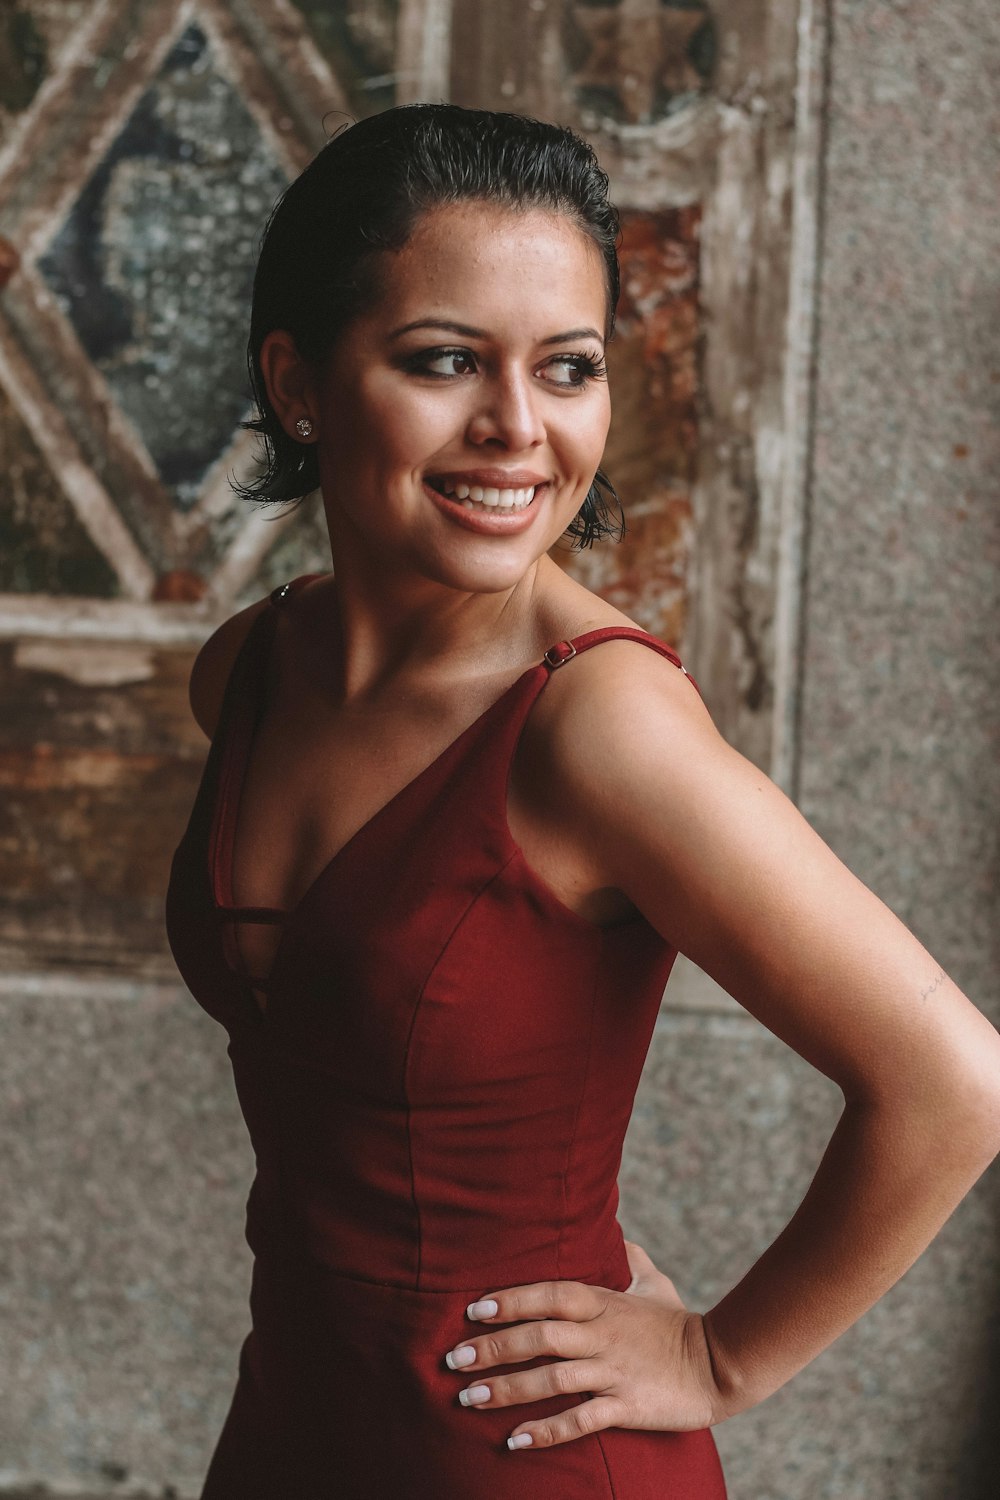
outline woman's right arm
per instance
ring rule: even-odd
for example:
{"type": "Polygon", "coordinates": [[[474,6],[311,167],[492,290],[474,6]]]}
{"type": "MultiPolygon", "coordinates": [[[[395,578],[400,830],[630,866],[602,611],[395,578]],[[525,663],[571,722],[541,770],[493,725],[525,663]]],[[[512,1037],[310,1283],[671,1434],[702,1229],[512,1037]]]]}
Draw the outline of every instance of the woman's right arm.
{"type": "Polygon", "coordinates": [[[189,685],[189,700],[193,716],[200,727],[209,739],[213,738],[218,722],[224,693],[234,662],[254,620],[268,605],[268,599],[264,598],[243,609],[222,623],[207,640],[199,652],[193,665],[189,685]]]}

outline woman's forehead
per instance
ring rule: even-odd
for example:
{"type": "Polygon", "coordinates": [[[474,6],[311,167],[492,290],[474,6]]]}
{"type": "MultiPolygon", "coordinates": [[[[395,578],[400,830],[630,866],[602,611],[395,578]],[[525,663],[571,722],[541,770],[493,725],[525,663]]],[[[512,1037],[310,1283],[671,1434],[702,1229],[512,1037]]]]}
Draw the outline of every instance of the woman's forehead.
{"type": "Polygon", "coordinates": [[[494,259],[513,257],[521,262],[546,261],[554,255],[593,261],[599,270],[602,264],[600,252],[590,236],[570,214],[536,206],[524,207],[508,206],[486,200],[472,200],[435,207],[425,211],[415,223],[407,243],[398,253],[401,262],[439,258],[450,250],[464,258],[494,259]]]}
{"type": "Polygon", "coordinates": [[[582,321],[605,325],[607,295],[605,271],[601,253],[589,235],[568,215],[541,208],[520,209],[479,201],[441,206],[424,212],[402,250],[382,253],[378,270],[380,315],[404,322],[422,315],[428,302],[453,308],[468,303],[498,312],[514,304],[547,306],[557,326],[575,326],[582,321]],[[566,314],[576,310],[567,325],[566,314]]]}

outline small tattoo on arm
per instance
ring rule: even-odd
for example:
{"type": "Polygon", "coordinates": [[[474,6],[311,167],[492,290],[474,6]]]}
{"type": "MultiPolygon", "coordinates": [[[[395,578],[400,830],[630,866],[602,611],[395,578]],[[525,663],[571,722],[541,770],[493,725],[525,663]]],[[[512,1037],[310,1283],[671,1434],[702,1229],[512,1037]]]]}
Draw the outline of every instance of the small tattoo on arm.
{"type": "Polygon", "coordinates": [[[939,970],[932,982],[920,990],[921,1001],[926,1001],[943,983],[946,977],[943,970],[939,970]]]}

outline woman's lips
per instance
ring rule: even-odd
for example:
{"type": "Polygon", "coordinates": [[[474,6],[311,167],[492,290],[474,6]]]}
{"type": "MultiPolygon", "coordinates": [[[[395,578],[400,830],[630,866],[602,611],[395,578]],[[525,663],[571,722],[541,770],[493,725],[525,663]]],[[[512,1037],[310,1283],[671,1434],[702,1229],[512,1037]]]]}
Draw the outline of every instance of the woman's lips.
{"type": "Polygon", "coordinates": [[[531,488],[547,482],[547,476],[528,470],[517,470],[500,467],[480,467],[470,470],[430,472],[424,477],[440,489],[452,494],[459,485],[501,489],[531,488]]]}
{"type": "Polygon", "coordinates": [[[473,502],[470,498],[460,499],[442,493],[425,479],[423,488],[443,515],[467,529],[482,535],[508,535],[517,534],[526,529],[533,523],[535,508],[539,495],[548,488],[547,482],[535,485],[532,499],[525,505],[504,507],[473,502]]]}

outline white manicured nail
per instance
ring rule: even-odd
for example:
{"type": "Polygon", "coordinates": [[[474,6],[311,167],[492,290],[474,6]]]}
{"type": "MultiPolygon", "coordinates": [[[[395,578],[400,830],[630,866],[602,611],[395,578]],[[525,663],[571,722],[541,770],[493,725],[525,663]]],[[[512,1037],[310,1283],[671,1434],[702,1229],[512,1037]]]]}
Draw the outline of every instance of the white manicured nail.
{"type": "Polygon", "coordinates": [[[507,1440],[507,1445],[509,1449],[514,1450],[531,1445],[533,1436],[529,1433],[523,1433],[511,1436],[507,1440]]]}
{"type": "Polygon", "coordinates": [[[498,1303],[492,1299],[484,1299],[472,1303],[467,1308],[467,1315],[473,1319],[481,1319],[495,1316],[498,1310],[498,1303]]]}
{"type": "Polygon", "coordinates": [[[475,1362],[476,1354],[474,1349],[469,1346],[462,1346],[446,1353],[446,1363],[451,1369],[456,1370],[475,1362]]]}
{"type": "Polygon", "coordinates": [[[476,1385],[460,1392],[459,1397],[460,1402],[466,1406],[483,1403],[490,1398],[490,1388],[485,1385],[476,1385]]]}

